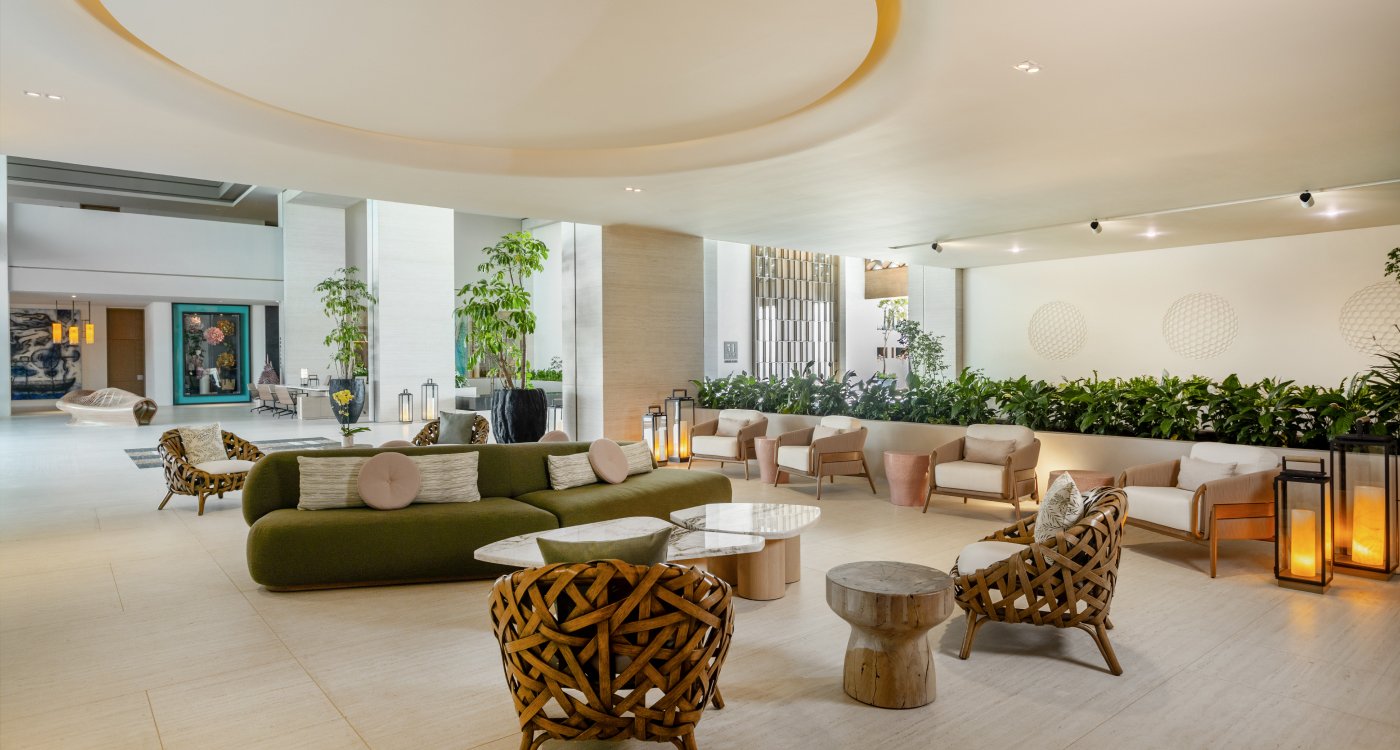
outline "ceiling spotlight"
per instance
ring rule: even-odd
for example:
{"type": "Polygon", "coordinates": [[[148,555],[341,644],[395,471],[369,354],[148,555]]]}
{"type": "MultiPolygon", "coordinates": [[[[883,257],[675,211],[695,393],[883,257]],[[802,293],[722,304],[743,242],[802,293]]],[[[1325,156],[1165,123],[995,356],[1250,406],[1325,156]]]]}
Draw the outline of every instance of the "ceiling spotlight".
{"type": "Polygon", "coordinates": [[[1304,191],[1299,195],[1299,199],[1302,204],[1307,207],[1312,207],[1315,205],[1315,201],[1310,191],[1304,191]]]}
{"type": "Polygon", "coordinates": [[[1327,210],[1322,214],[1328,218],[1334,218],[1340,215],[1344,212],[1334,207],[1327,210]]]}
{"type": "Polygon", "coordinates": [[[642,192],[642,189],[637,187],[627,186],[624,191],[638,193],[642,192]]]}
{"type": "Polygon", "coordinates": [[[1031,60],[1025,60],[1013,66],[1015,69],[1025,73],[1032,74],[1040,72],[1041,68],[1038,63],[1031,60]]]}
{"type": "Polygon", "coordinates": [[[1099,234],[1102,230],[1102,226],[1100,222],[1096,220],[1094,220],[1089,223],[1089,227],[1095,234],[1099,234]]]}
{"type": "Polygon", "coordinates": [[[943,247],[937,242],[931,243],[931,249],[936,253],[940,253],[943,251],[943,247]]]}
{"type": "Polygon", "coordinates": [[[1020,248],[1018,244],[1009,249],[1009,252],[1014,253],[1018,253],[1022,252],[1022,248],[1020,248]]]}
{"type": "Polygon", "coordinates": [[[63,98],[62,96],[54,94],[45,94],[46,98],[53,100],[62,100],[63,98]]]}
{"type": "Polygon", "coordinates": [[[1149,239],[1154,239],[1159,235],[1158,231],[1154,228],[1149,228],[1142,236],[1149,239]]]}
{"type": "Polygon", "coordinates": [[[40,98],[43,96],[41,93],[33,91],[25,90],[24,93],[27,96],[38,98],[40,98]]]}

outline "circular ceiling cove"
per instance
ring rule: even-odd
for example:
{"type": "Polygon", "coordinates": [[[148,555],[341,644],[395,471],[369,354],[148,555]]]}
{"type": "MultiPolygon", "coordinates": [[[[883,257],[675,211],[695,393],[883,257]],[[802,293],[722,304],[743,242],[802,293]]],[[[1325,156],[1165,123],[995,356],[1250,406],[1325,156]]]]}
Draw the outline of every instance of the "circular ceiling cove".
{"type": "Polygon", "coordinates": [[[103,0],[103,5],[128,32],[172,62],[217,85],[267,105],[342,126],[411,139],[506,149],[602,149],[675,143],[745,130],[785,117],[836,91],[870,54],[877,32],[877,3],[845,0],[713,0],[701,3],[627,1],[484,0],[345,3],[338,0],[242,0],[236,3],[151,3],[144,0],[103,0]]]}

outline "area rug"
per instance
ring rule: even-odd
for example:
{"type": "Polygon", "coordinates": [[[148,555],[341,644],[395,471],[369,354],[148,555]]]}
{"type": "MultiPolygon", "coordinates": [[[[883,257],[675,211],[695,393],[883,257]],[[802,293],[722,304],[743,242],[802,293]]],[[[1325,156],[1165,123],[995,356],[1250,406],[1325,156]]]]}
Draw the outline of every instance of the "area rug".
{"type": "MultiPolygon", "coordinates": [[[[340,446],[340,441],[330,439],[322,437],[308,437],[304,438],[250,441],[265,453],[303,449],[313,449],[340,446]]],[[[124,451],[140,469],[161,468],[161,460],[156,447],[126,449],[124,451]]]]}

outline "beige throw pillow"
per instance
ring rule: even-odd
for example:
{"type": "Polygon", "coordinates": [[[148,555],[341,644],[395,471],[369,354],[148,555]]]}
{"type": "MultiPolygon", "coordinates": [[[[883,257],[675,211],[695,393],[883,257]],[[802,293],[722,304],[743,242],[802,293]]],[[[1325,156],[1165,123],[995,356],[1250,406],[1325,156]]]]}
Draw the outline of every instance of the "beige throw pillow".
{"type": "Polygon", "coordinates": [[[725,437],[736,437],[742,429],[748,426],[749,422],[745,419],[726,417],[722,417],[718,419],[718,423],[715,435],[725,437]]]}
{"type": "Polygon", "coordinates": [[[655,468],[649,447],[644,443],[637,442],[621,446],[628,463],[628,476],[651,472],[655,468]]]}
{"type": "Polygon", "coordinates": [[[419,455],[410,457],[418,468],[421,476],[421,485],[414,503],[446,503],[473,502],[481,500],[478,483],[479,452],[467,452],[432,455],[419,455]]]}
{"type": "Polygon", "coordinates": [[[966,437],[964,441],[964,455],[963,460],[970,462],[1001,465],[1005,463],[1007,459],[1015,449],[1016,440],[990,440],[972,437],[966,437]]]}
{"type": "Polygon", "coordinates": [[[218,423],[207,425],[183,426],[177,428],[187,461],[193,465],[212,461],[221,461],[229,459],[222,437],[222,430],[218,423]]]}
{"type": "Polygon", "coordinates": [[[1234,475],[1236,463],[1217,463],[1194,458],[1188,456],[1181,459],[1178,474],[1178,488],[1194,492],[1204,483],[1209,481],[1226,478],[1234,475]]]}
{"type": "Polygon", "coordinates": [[[1060,475],[1051,485],[1037,512],[1033,533],[1036,543],[1045,544],[1051,540],[1059,533],[1077,524],[1084,514],[1085,498],[1080,493],[1069,473],[1060,475]]]}
{"type": "Polygon", "coordinates": [[[559,456],[546,456],[547,466],[551,487],[556,490],[560,490],[597,483],[598,479],[590,463],[588,452],[559,456]]]}
{"type": "Polygon", "coordinates": [[[841,434],[842,430],[836,428],[820,425],[814,428],[812,438],[813,441],[836,435],[841,434]]]}
{"type": "Polygon", "coordinates": [[[364,507],[364,502],[358,491],[358,481],[360,470],[368,459],[364,457],[334,457],[322,458],[298,456],[300,479],[298,510],[316,510],[364,507]]]}

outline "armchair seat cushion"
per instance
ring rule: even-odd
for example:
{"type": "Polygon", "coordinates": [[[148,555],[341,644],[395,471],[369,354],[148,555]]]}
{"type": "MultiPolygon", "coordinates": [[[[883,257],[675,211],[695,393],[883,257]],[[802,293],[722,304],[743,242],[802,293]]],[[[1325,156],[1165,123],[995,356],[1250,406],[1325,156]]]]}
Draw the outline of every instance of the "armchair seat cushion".
{"type": "Polygon", "coordinates": [[[250,471],[254,465],[253,461],[234,459],[205,461],[194,465],[195,468],[209,474],[232,474],[250,471]]]}
{"type": "Polygon", "coordinates": [[[1018,554],[1028,546],[1011,542],[995,541],[980,541],[965,546],[959,554],[956,564],[959,574],[968,575],[1018,554]]]}
{"type": "Polygon", "coordinates": [[[1131,518],[1183,531],[1190,531],[1190,520],[1191,508],[1194,492],[1173,487],[1132,486],[1124,488],[1128,499],[1129,514],[1131,518]]]}
{"type": "Polygon", "coordinates": [[[1003,490],[1003,481],[1005,474],[1004,466],[1000,465],[962,461],[953,461],[936,465],[934,472],[934,483],[938,489],[956,489],[983,493],[1000,494],[1003,490]]]}
{"type": "Polygon", "coordinates": [[[738,458],[739,454],[738,437],[712,436],[697,435],[692,437],[691,442],[692,453],[697,455],[710,456],[721,456],[738,458]]]}
{"type": "Polygon", "coordinates": [[[805,472],[810,472],[812,468],[809,463],[810,453],[810,447],[803,445],[792,445],[788,446],[780,446],[777,451],[777,465],[805,472]]]}

